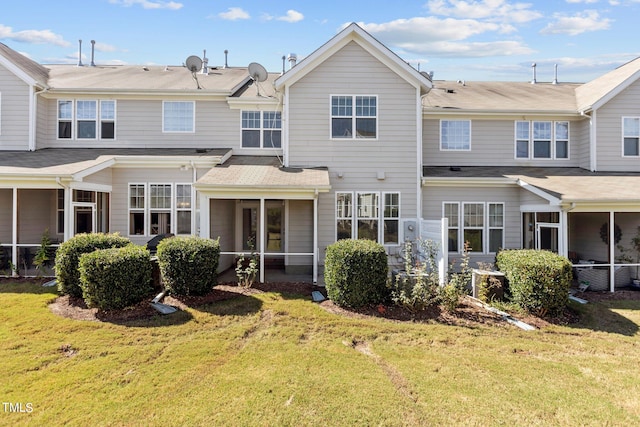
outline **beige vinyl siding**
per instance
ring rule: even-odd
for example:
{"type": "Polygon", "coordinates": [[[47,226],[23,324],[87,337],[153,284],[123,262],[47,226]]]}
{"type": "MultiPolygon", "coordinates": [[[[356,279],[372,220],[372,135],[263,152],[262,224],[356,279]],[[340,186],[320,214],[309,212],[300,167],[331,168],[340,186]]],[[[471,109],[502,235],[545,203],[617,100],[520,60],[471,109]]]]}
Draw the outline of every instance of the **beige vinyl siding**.
{"type": "MultiPolygon", "coordinates": [[[[235,229],[236,201],[229,199],[210,199],[210,236],[213,240],[219,238],[221,251],[226,252],[232,252],[236,250],[235,245],[235,229]]],[[[221,272],[234,266],[234,260],[236,258],[232,255],[220,255],[218,272],[221,272]]]]}
{"type": "MultiPolygon", "coordinates": [[[[51,136],[49,134],[49,104],[56,101],[44,98],[39,95],[36,99],[36,149],[48,148],[50,145],[51,136]]],[[[57,128],[57,122],[56,124],[56,130],[57,128]]],[[[54,139],[55,135],[53,135],[54,139]]]]}
{"type": "MultiPolygon", "coordinates": [[[[177,168],[115,168],[112,172],[111,219],[111,232],[119,232],[121,235],[130,237],[133,242],[137,244],[144,244],[152,238],[148,234],[148,223],[145,229],[145,235],[141,235],[129,236],[129,184],[157,183],[158,184],[171,183],[192,183],[192,170],[182,171],[177,168]]],[[[172,216],[172,222],[176,221],[172,216]]]]}
{"type": "Polygon", "coordinates": [[[549,201],[527,190],[522,190],[520,193],[520,204],[523,205],[537,206],[548,205],[549,201]]]}
{"type": "Polygon", "coordinates": [[[12,243],[12,231],[13,211],[12,207],[13,203],[13,189],[0,189],[0,244],[8,244],[12,243]]]}
{"type": "Polygon", "coordinates": [[[83,182],[94,184],[108,185],[112,185],[112,175],[113,169],[108,168],[103,170],[87,176],[83,180],[83,182]]]}
{"type": "MultiPolygon", "coordinates": [[[[309,253],[313,252],[313,202],[304,200],[290,200],[288,203],[289,207],[288,214],[288,227],[286,239],[288,246],[287,252],[298,253],[309,253]]],[[[310,266],[314,263],[311,256],[289,256],[286,260],[286,266],[310,266]]]]}
{"type": "MultiPolygon", "coordinates": [[[[238,148],[240,144],[240,110],[229,110],[227,103],[223,101],[195,101],[195,131],[186,133],[174,132],[163,132],[163,101],[190,101],[184,98],[161,98],[152,100],[116,99],[115,139],[79,140],[75,139],[57,140],[57,100],[48,100],[46,114],[48,116],[46,138],[41,145],[51,147],[89,147],[98,146],[102,148],[173,148],[182,147],[205,148],[238,148]]],[[[98,97],[84,97],[81,99],[106,99],[98,97]]],[[[67,97],[63,99],[78,99],[80,98],[67,97]]]]}
{"type": "Polygon", "coordinates": [[[289,99],[289,161],[290,165],[325,166],[329,168],[332,192],[319,195],[319,220],[320,251],[321,257],[327,245],[335,241],[335,191],[393,191],[401,193],[401,213],[403,217],[417,217],[416,196],[419,179],[416,157],[417,151],[417,89],[392,71],[354,42],[350,42],[290,88],[289,99]],[[334,140],[330,139],[331,127],[330,101],[332,95],[377,95],[377,139],[334,140]],[[385,180],[377,179],[378,172],[384,173],[385,180]]]}
{"type": "Polygon", "coordinates": [[[18,243],[23,244],[39,244],[43,234],[47,229],[50,235],[55,234],[56,220],[56,190],[38,189],[20,189],[18,192],[18,243]]]}
{"type": "Polygon", "coordinates": [[[5,68],[0,65],[0,150],[29,150],[29,116],[30,88],[27,84],[5,68]]]}
{"type": "Polygon", "coordinates": [[[637,99],[640,99],[640,81],[636,81],[627,88],[621,93],[596,111],[596,125],[597,139],[596,143],[597,151],[597,171],[631,171],[636,172],[640,171],[640,157],[623,157],[622,152],[622,117],[640,117],[640,104],[637,99]]]}
{"type": "MultiPolygon", "coordinates": [[[[463,202],[504,203],[504,249],[521,248],[521,215],[520,210],[521,196],[525,191],[516,186],[508,187],[470,187],[428,186],[423,188],[423,218],[429,220],[440,220],[443,215],[443,202],[460,202],[460,210],[463,202]]],[[[471,259],[471,266],[475,268],[477,262],[494,262],[495,254],[472,254],[471,259]]],[[[450,254],[450,258],[456,257],[450,254]]]]}
{"type": "MultiPolygon", "coordinates": [[[[573,155],[579,150],[581,132],[574,134],[574,128],[581,128],[581,121],[570,121],[570,145],[569,150],[570,156],[569,160],[559,159],[515,159],[515,118],[499,119],[475,118],[471,119],[471,151],[456,151],[440,150],[440,120],[466,120],[466,118],[456,116],[444,117],[423,119],[423,164],[429,166],[470,166],[489,165],[512,166],[531,166],[542,167],[547,166],[574,167],[579,166],[579,158],[573,155]]],[[[567,121],[563,118],[543,117],[543,118],[521,117],[517,120],[538,121],[567,121]]]]}
{"type": "Polygon", "coordinates": [[[588,119],[572,122],[570,126],[571,138],[570,156],[577,162],[577,166],[586,169],[590,169],[590,120],[588,119]]]}

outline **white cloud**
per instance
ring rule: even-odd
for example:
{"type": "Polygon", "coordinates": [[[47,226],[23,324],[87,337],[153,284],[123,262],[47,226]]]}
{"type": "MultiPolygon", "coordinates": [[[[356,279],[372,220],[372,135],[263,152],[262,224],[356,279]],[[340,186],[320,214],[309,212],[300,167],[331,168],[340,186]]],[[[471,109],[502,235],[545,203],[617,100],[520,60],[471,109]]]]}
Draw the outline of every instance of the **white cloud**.
{"type": "Polygon", "coordinates": [[[51,44],[64,47],[69,46],[69,42],[65,41],[61,35],[56,34],[49,30],[31,30],[15,31],[10,27],[0,24],[0,39],[9,39],[18,42],[38,44],[51,44]]]}
{"type": "Polygon", "coordinates": [[[574,4],[579,4],[581,3],[590,4],[596,3],[600,0],[566,0],[567,3],[574,4]]]}
{"type": "Polygon", "coordinates": [[[285,16],[281,16],[275,19],[282,21],[288,22],[291,23],[295,23],[303,20],[305,16],[301,13],[295,10],[288,10],[285,16]]]}
{"type": "Polygon", "coordinates": [[[608,29],[612,20],[607,18],[601,18],[596,10],[588,10],[587,11],[581,12],[573,16],[567,16],[560,14],[554,14],[555,21],[548,24],[545,28],[541,30],[541,34],[565,34],[573,36],[586,32],[608,29]]]}
{"type": "Polygon", "coordinates": [[[539,11],[531,10],[532,4],[528,3],[510,3],[504,0],[484,0],[476,1],[454,0],[430,0],[426,5],[430,13],[438,15],[467,19],[482,19],[497,22],[502,22],[525,23],[542,17],[543,16],[539,11]]]}
{"type": "Polygon", "coordinates": [[[445,57],[476,57],[527,54],[533,52],[530,48],[518,41],[510,40],[502,40],[487,42],[476,41],[472,42],[465,42],[468,38],[486,33],[500,33],[509,32],[512,28],[501,24],[468,19],[442,19],[432,16],[398,20],[379,24],[372,23],[368,24],[358,23],[361,27],[387,45],[396,48],[415,54],[445,57]]]}
{"type": "Polygon", "coordinates": [[[176,10],[181,9],[184,5],[180,3],[172,1],[144,0],[108,0],[112,4],[118,4],[122,5],[126,7],[130,7],[134,5],[140,5],[144,9],[163,9],[176,10]]]}
{"type": "Polygon", "coordinates": [[[237,7],[231,7],[225,12],[219,13],[218,16],[223,19],[233,21],[243,19],[250,19],[250,14],[241,8],[237,7]]]}

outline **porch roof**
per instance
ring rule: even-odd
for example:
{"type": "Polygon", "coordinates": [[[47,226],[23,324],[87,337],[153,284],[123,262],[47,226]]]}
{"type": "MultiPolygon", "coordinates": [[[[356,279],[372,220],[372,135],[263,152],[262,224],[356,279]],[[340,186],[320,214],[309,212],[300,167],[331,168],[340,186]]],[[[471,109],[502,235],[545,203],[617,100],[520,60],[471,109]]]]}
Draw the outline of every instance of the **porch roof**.
{"type": "Polygon", "coordinates": [[[524,183],[535,187],[564,204],[576,203],[601,204],[617,204],[640,203],[640,173],[618,172],[591,172],[581,168],[539,167],[480,167],[424,167],[423,172],[423,179],[426,183],[447,182],[467,182],[475,180],[498,180],[505,183],[519,184],[524,183]]]}
{"type": "Polygon", "coordinates": [[[177,149],[157,148],[152,149],[124,148],[120,149],[110,148],[49,148],[33,151],[3,151],[0,157],[0,180],[7,179],[13,180],[26,177],[39,178],[69,177],[99,166],[110,161],[128,161],[137,160],[141,163],[154,163],[168,160],[177,161],[194,160],[221,159],[229,153],[230,149],[208,149],[204,150],[192,148],[177,149]]]}
{"type": "Polygon", "coordinates": [[[302,167],[282,167],[277,157],[247,156],[232,156],[229,160],[212,168],[196,182],[195,188],[201,191],[219,191],[232,192],[253,191],[286,192],[290,191],[325,192],[331,188],[329,178],[328,169],[323,167],[306,168],[302,167]]]}

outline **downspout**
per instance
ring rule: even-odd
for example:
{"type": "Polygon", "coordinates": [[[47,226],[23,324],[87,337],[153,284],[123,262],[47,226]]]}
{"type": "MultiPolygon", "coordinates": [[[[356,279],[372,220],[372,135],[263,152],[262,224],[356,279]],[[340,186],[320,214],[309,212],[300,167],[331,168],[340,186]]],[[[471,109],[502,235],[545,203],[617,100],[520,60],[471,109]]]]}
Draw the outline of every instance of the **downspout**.
{"type": "Polygon", "coordinates": [[[283,129],[284,136],[283,147],[283,162],[285,167],[288,167],[290,159],[289,158],[289,85],[285,86],[283,105],[283,114],[282,121],[284,122],[283,129]]]}
{"type": "Polygon", "coordinates": [[[28,151],[36,151],[36,141],[37,117],[37,98],[39,94],[47,92],[48,88],[43,88],[39,91],[35,85],[32,86],[33,94],[30,98],[29,113],[29,130],[28,151]]]}
{"type": "Polygon", "coordinates": [[[12,225],[13,223],[12,232],[12,262],[14,262],[14,269],[12,272],[12,276],[17,276],[18,256],[18,247],[17,249],[18,238],[18,188],[13,186],[12,193],[13,202],[12,207],[12,225]]]}
{"type": "Polygon", "coordinates": [[[417,166],[417,174],[416,199],[416,218],[422,219],[422,174],[423,148],[422,137],[423,125],[422,102],[422,98],[420,94],[420,87],[416,87],[417,108],[416,106],[417,113],[416,114],[417,118],[416,129],[417,158],[416,162],[417,166]]]}
{"type": "Polygon", "coordinates": [[[590,127],[589,132],[589,170],[594,173],[597,169],[597,135],[596,122],[597,124],[596,115],[596,111],[594,110],[589,113],[584,111],[580,113],[583,115],[589,117],[589,123],[590,127]]]}

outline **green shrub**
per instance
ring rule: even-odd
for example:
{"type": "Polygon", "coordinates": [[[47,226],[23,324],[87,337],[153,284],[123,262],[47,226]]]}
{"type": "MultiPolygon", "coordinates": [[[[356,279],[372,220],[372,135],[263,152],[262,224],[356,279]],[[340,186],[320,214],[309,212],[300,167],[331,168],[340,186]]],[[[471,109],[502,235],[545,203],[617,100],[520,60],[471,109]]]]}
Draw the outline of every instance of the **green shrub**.
{"type": "Polygon", "coordinates": [[[163,282],[167,290],[177,295],[204,295],[211,291],[217,282],[217,273],[220,251],[219,241],[192,236],[193,237],[174,237],[162,240],[158,246],[157,255],[163,282]]]}
{"type": "Polygon", "coordinates": [[[388,273],[388,268],[386,251],[382,245],[370,240],[354,240],[344,239],[328,246],[326,252],[324,277],[328,296],[333,302],[340,306],[357,308],[369,304],[378,304],[386,301],[389,296],[389,290],[386,285],[388,273]]]}
{"type": "Polygon", "coordinates": [[[572,265],[568,259],[552,252],[537,250],[504,250],[499,252],[496,259],[499,270],[503,272],[507,280],[513,302],[525,310],[540,315],[556,315],[562,312],[568,301],[568,293],[572,279],[572,265]]]}
{"type": "Polygon", "coordinates": [[[82,290],[80,284],[80,274],[78,270],[79,260],[81,255],[92,252],[98,249],[103,249],[121,247],[131,244],[130,240],[117,234],[92,233],[90,234],[79,234],[62,243],[57,250],[55,260],[55,272],[58,285],[58,289],[61,293],[76,297],[82,297],[82,290]]]}
{"type": "Polygon", "coordinates": [[[149,250],[141,246],[129,245],[125,247],[98,250],[81,255],[79,263],[80,279],[84,299],[89,307],[97,307],[104,310],[120,309],[139,303],[153,291],[151,283],[151,273],[152,269],[149,250]]]}
{"type": "Polygon", "coordinates": [[[414,314],[436,304],[440,279],[436,259],[438,251],[438,246],[433,240],[418,240],[419,251],[414,251],[414,244],[410,241],[403,243],[402,256],[404,260],[404,270],[394,274],[389,286],[391,290],[391,298],[394,303],[414,314]],[[422,257],[418,256],[418,252],[423,253],[422,257]]]}

